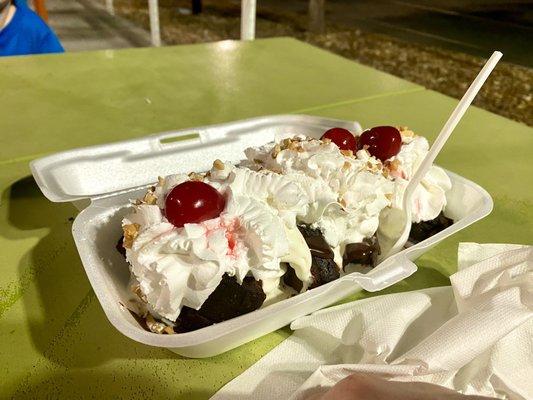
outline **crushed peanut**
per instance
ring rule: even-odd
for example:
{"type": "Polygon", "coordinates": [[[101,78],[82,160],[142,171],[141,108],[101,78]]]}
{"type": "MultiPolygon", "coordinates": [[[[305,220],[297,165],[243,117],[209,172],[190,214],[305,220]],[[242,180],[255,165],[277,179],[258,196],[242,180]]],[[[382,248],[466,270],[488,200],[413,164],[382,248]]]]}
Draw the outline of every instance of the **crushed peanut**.
{"type": "Polygon", "coordinates": [[[410,130],[405,130],[407,131],[402,131],[401,134],[402,139],[408,138],[412,138],[416,135],[415,134],[414,132],[410,130]]]}
{"type": "Polygon", "coordinates": [[[156,321],[151,314],[147,314],[146,318],[145,320],[147,325],[150,330],[151,331],[155,333],[161,334],[167,326],[163,323],[156,321]]]}
{"type": "Polygon", "coordinates": [[[341,154],[342,154],[347,157],[353,157],[353,151],[351,150],[340,150],[341,154]]]}
{"type": "Polygon", "coordinates": [[[347,161],[345,161],[342,167],[342,171],[346,171],[351,168],[351,163],[347,161]]]}
{"type": "Polygon", "coordinates": [[[163,330],[164,333],[169,334],[175,334],[175,332],[173,328],[169,326],[166,326],[163,330]]]}
{"type": "Polygon", "coordinates": [[[123,231],[124,235],[123,246],[126,248],[131,248],[133,242],[138,235],[140,225],[136,223],[132,223],[134,224],[128,224],[123,226],[123,231]]]}
{"type": "Polygon", "coordinates": [[[225,164],[219,159],[216,159],[213,163],[213,168],[217,170],[223,170],[225,168],[225,164]]]}
{"type": "Polygon", "coordinates": [[[204,175],[195,172],[191,172],[188,176],[189,176],[190,180],[195,181],[203,181],[204,177],[204,175]]]}
{"type": "Polygon", "coordinates": [[[276,158],[279,153],[281,150],[281,148],[279,144],[276,144],[273,150],[272,151],[271,156],[272,154],[272,158],[276,158]]]}
{"type": "Polygon", "coordinates": [[[386,193],[385,196],[389,201],[392,201],[393,195],[392,193],[386,193]]]}
{"type": "Polygon", "coordinates": [[[389,169],[392,171],[397,171],[400,167],[401,163],[397,158],[389,163],[389,169]]]}
{"type": "Polygon", "coordinates": [[[165,183],[165,178],[160,176],[158,176],[158,184],[159,186],[163,186],[165,183]]]}
{"type": "Polygon", "coordinates": [[[142,203],[149,204],[147,205],[152,205],[156,204],[157,200],[157,198],[153,193],[152,187],[145,195],[143,199],[142,198],[142,203]]]}
{"type": "Polygon", "coordinates": [[[289,150],[297,151],[301,147],[298,142],[291,142],[288,147],[289,150]]]}

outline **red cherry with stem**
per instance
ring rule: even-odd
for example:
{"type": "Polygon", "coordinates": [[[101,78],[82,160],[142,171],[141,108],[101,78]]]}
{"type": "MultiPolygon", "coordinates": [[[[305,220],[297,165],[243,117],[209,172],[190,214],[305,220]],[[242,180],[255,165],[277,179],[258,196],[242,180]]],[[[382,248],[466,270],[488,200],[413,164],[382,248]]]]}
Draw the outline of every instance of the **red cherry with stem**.
{"type": "Polygon", "coordinates": [[[358,145],[361,150],[364,146],[368,146],[367,151],[373,156],[383,161],[384,161],[398,154],[401,148],[402,140],[400,132],[397,128],[390,126],[377,126],[379,127],[374,127],[363,132],[358,139],[358,145]]]}
{"type": "Polygon", "coordinates": [[[322,135],[321,140],[329,139],[335,144],[342,150],[352,150],[354,153],[357,149],[357,140],[355,136],[347,129],[335,127],[328,130],[322,135]]]}
{"type": "Polygon", "coordinates": [[[225,205],[225,199],[215,188],[210,185],[200,181],[188,181],[175,186],[168,194],[165,201],[165,213],[168,220],[175,226],[180,227],[187,223],[197,223],[218,217],[224,209],[225,205]]]}

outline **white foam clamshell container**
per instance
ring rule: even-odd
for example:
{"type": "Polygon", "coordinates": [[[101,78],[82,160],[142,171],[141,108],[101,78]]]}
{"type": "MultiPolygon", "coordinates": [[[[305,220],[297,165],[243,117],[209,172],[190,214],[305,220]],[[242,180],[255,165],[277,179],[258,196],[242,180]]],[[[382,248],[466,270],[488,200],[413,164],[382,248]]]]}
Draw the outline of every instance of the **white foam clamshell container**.
{"type": "Polygon", "coordinates": [[[351,273],[322,286],[239,317],[192,332],[172,335],[160,335],[145,331],[123,305],[127,303],[129,274],[127,263],[114,247],[121,234],[121,218],[130,211],[130,199],[141,197],[158,176],[209,170],[214,159],[236,162],[243,158],[243,149],[298,134],[319,137],[330,127],[344,127],[355,133],[361,133],[361,126],[356,122],[301,115],[277,115],[159,134],[137,139],[61,152],[31,162],[31,170],[37,183],[47,198],[55,202],[73,202],[79,205],[82,199],[89,205],[80,212],[73,224],[73,236],[89,280],[110,322],[127,337],[144,344],[166,348],[181,355],[197,358],[217,355],[284,326],[297,318],[328,306],[360,290],[379,291],[413,274],[417,270],[413,260],[444,239],[489,214],[493,205],[490,195],[475,183],[448,171],[453,187],[448,194],[446,214],[455,221],[453,225],[432,237],[388,258],[367,274],[351,273]]]}

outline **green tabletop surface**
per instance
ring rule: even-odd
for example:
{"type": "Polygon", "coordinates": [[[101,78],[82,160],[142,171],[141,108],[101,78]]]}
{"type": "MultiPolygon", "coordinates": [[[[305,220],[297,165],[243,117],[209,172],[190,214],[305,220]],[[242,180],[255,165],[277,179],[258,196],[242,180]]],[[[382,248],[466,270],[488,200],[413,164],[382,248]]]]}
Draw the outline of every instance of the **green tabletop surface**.
{"type": "MultiPolygon", "coordinates": [[[[71,225],[78,211],[71,203],[50,203],[40,192],[29,172],[28,162],[37,157],[65,149],[143,136],[152,133],[271,114],[302,113],[359,121],[363,126],[406,125],[430,139],[434,138],[458,101],[291,39],[282,38],[242,42],[229,41],[198,45],[0,59],[0,380],[0,398],[102,398],[206,399],[289,335],[291,330],[284,328],[217,357],[189,360],[163,349],[138,344],[119,333],[108,322],[88,282],[72,240],[71,225]]],[[[480,184],[492,194],[496,207],[489,217],[449,238],[417,260],[419,272],[381,293],[388,293],[449,284],[448,276],[455,271],[457,246],[460,241],[517,243],[530,244],[533,237],[532,164],[533,129],[474,107],[469,110],[437,161],[440,165],[480,184]]],[[[362,298],[371,294],[361,292],[350,299],[362,298]]]]}

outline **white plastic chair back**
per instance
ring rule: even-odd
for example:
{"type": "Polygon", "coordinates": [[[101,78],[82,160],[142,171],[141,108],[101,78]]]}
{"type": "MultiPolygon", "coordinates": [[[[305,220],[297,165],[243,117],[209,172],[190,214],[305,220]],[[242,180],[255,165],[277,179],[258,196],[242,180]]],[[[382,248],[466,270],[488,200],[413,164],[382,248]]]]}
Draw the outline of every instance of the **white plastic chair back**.
{"type": "Polygon", "coordinates": [[[241,0],[241,40],[255,40],[256,20],[256,0],[241,0]]]}
{"type": "MultiPolygon", "coordinates": [[[[255,40],[256,10],[256,0],[242,0],[241,5],[241,40],[255,40]]],[[[153,46],[157,47],[161,46],[160,23],[159,19],[158,0],[148,0],[150,22],[151,40],[153,46]]],[[[107,2],[111,4],[110,9],[112,9],[112,0],[107,0],[107,2]]]]}

